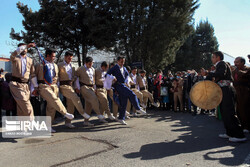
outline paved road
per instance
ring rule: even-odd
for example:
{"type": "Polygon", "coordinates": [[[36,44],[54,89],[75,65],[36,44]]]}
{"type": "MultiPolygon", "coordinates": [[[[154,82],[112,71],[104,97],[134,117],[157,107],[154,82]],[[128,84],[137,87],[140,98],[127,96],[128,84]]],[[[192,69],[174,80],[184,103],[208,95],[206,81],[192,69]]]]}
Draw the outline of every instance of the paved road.
{"type": "MultiPolygon", "coordinates": [[[[82,127],[82,120],[75,120],[74,123],[78,128],[72,130],[64,127],[62,123],[55,128],[58,132],[52,135],[53,137],[46,139],[6,139],[0,138],[0,166],[73,166],[101,167],[116,166],[150,167],[154,166],[159,167],[173,166],[176,167],[189,166],[193,167],[230,166],[250,166],[250,142],[242,143],[231,143],[224,139],[217,138],[218,134],[224,132],[222,122],[217,120],[214,116],[202,115],[192,116],[187,113],[176,113],[164,111],[150,111],[149,115],[128,120],[128,126],[121,125],[115,122],[104,124],[98,124],[92,128],[82,127]]],[[[98,123],[95,117],[92,122],[98,123]]],[[[248,134],[248,140],[250,140],[250,135],[248,134]]]]}

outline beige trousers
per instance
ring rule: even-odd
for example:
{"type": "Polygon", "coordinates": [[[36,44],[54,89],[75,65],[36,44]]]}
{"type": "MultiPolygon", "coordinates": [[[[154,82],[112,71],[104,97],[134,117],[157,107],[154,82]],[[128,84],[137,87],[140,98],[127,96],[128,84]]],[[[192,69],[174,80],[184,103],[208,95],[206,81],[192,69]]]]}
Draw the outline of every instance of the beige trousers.
{"type": "Polygon", "coordinates": [[[28,116],[33,117],[34,115],[33,107],[32,106],[30,100],[30,92],[28,84],[20,83],[13,81],[9,83],[10,90],[14,99],[15,99],[17,106],[17,115],[20,116],[28,116]]]}
{"type": "Polygon", "coordinates": [[[94,110],[97,115],[101,115],[99,107],[99,103],[98,98],[96,94],[94,89],[91,87],[87,86],[83,85],[85,86],[81,86],[80,90],[83,97],[85,101],[85,111],[89,116],[91,113],[92,109],[94,110]]]}
{"type": "MultiPolygon", "coordinates": [[[[131,89],[136,95],[137,97],[140,101],[140,103],[144,103],[143,98],[143,93],[141,92],[137,89],[131,89]]],[[[130,112],[131,110],[131,103],[128,99],[127,107],[127,111],[130,112]]],[[[133,106],[133,113],[137,112],[136,111],[136,110],[133,106]]]]}
{"type": "Polygon", "coordinates": [[[39,93],[43,99],[47,101],[46,114],[46,116],[50,116],[51,117],[51,121],[53,121],[55,116],[56,111],[60,112],[63,116],[64,115],[68,112],[67,111],[65,107],[62,102],[58,96],[59,91],[58,86],[54,84],[50,86],[45,84],[39,84],[39,93]]]}
{"type": "Polygon", "coordinates": [[[174,110],[177,111],[177,107],[178,101],[179,99],[180,105],[180,111],[183,111],[183,97],[182,99],[183,95],[182,93],[174,92],[174,110]]]}
{"type": "Polygon", "coordinates": [[[104,88],[97,88],[96,93],[99,101],[100,107],[100,111],[103,116],[105,111],[106,111],[107,115],[109,115],[110,117],[111,114],[109,106],[109,103],[107,97],[107,90],[104,88]]]}
{"type": "MultiPolygon", "coordinates": [[[[84,114],[85,111],[84,110],[79,96],[77,95],[72,87],[73,86],[65,85],[61,85],[60,87],[60,91],[65,98],[66,98],[67,108],[68,113],[73,114],[74,114],[75,107],[77,110],[81,115],[84,114]]],[[[71,120],[67,119],[66,118],[65,123],[71,123],[71,120]]]]}
{"type": "Polygon", "coordinates": [[[143,95],[143,102],[146,106],[147,105],[148,99],[149,99],[151,103],[154,103],[154,99],[152,94],[147,90],[143,90],[141,91],[143,95]]]}

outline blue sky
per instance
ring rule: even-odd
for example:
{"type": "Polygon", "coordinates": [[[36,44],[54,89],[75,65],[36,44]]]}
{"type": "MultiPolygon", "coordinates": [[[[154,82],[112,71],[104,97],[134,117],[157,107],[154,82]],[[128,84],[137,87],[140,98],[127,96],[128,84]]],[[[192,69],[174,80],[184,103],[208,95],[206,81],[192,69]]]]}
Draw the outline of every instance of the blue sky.
{"type": "MultiPolygon", "coordinates": [[[[207,19],[214,27],[216,36],[220,45],[219,49],[224,52],[235,57],[240,56],[247,58],[247,55],[250,54],[250,0],[199,0],[200,6],[196,11],[194,17],[196,24],[198,24],[201,19],[205,20],[207,19]]],[[[10,38],[9,35],[12,27],[18,32],[23,29],[22,24],[22,16],[19,12],[16,6],[17,0],[1,0],[0,11],[0,18],[1,22],[0,33],[0,57],[4,56],[8,57],[10,52],[16,47],[12,46],[13,42],[10,38]]],[[[19,0],[23,3],[28,5],[33,10],[38,10],[39,8],[38,0],[19,0]]]]}
{"type": "Polygon", "coordinates": [[[247,55],[250,54],[250,0],[200,0],[200,7],[196,11],[194,17],[197,25],[201,19],[204,20],[208,19],[209,22],[213,25],[215,30],[215,34],[219,43],[219,49],[224,52],[235,57],[240,56],[247,58],[247,55]]]}

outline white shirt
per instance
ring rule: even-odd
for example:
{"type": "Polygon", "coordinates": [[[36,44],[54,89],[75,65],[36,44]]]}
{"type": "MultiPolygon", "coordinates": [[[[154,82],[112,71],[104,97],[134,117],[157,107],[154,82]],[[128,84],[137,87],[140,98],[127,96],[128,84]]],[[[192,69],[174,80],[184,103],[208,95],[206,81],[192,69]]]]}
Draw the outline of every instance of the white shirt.
{"type": "Polygon", "coordinates": [[[80,89],[79,77],[77,77],[76,81],[74,83],[74,87],[78,89],[79,91],[80,89]]]}
{"type": "Polygon", "coordinates": [[[22,72],[22,77],[23,77],[26,71],[27,59],[26,55],[25,57],[19,56],[21,57],[21,61],[22,67],[21,66],[22,72]]]}
{"type": "Polygon", "coordinates": [[[86,70],[87,74],[89,77],[92,83],[94,83],[94,77],[93,79],[94,74],[94,70],[91,68],[87,68],[86,63],[84,66],[86,70]]]}
{"type": "Polygon", "coordinates": [[[132,79],[135,85],[137,83],[136,80],[136,75],[133,75],[131,72],[132,78],[132,79]]]}
{"type": "Polygon", "coordinates": [[[112,81],[116,78],[112,75],[107,74],[107,75],[104,81],[104,85],[103,85],[105,89],[110,90],[112,86],[112,81]]]}
{"type": "Polygon", "coordinates": [[[51,77],[54,78],[55,76],[55,70],[54,63],[51,63],[46,60],[45,59],[46,64],[47,64],[51,74],[51,77]]]}
{"type": "Polygon", "coordinates": [[[70,81],[71,79],[72,81],[72,68],[71,63],[68,64],[64,61],[66,71],[68,75],[70,81]]]}
{"type": "Polygon", "coordinates": [[[26,71],[27,59],[26,55],[25,57],[23,57],[19,54],[24,51],[27,47],[27,45],[23,45],[21,46],[16,49],[16,53],[19,55],[17,56],[21,58],[21,67],[22,77],[23,77],[26,71]]]}

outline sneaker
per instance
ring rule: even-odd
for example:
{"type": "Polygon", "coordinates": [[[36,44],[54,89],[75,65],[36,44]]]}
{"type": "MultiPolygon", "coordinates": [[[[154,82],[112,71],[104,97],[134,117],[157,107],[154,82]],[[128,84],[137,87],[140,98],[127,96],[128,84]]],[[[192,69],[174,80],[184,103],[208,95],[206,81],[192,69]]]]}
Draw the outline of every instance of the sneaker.
{"type": "Polygon", "coordinates": [[[130,114],[127,110],[125,114],[127,116],[129,116],[130,114]]]}
{"type": "Polygon", "coordinates": [[[126,119],[130,119],[130,116],[125,116],[126,119]]]}
{"type": "Polygon", "coordinates": [[[85,126],[92,127],[95,125],[93,124],[92,124],[89,122],[84,121],[83,125],[85,126]]]}
{"type": "Polygon", "coordinates": [[[160,105],[157,101],[157,103],[155,102],[153,103],[152,104],[152,105],[158,108],[160,105]]]}
{"type": "Polygon", "coordinates": [[[136,110],[136,112],[141,113],[139,114],[146,115],[147,114],[146,111],[145,111],[141,108],[140,110],[136,110]]]}
{"type": "Polygon", "coordinates": [[[98,119],[103,120],[101,119],[105,119],[106,118],[102,115],[98,115],[98,117],[97,115],[98,119]]]}
{"type": "Polygon", "coordinates": [[[240,138],[230,137],[229,140],[231,142],[243,142],[247,140],[247,138],[240,138]]]}
{"type": "Polygon", "coordinates": [[[146,108],[147,106],[145,104],[141,103],[141,105],[140,103],[141,107],[146,108]]]}
{"type": "Polygon", "coordinates": [[[133,113],[132,115],[133,117],[137,117],[138,116],[137,113],[133,113]]]}
{"type": "Polygon", "coordinates": [[[82,114],[82,115],[85,119],[89,119],[91,117],[86,113],[82,114]]]}
{"type": "Polygon", "coordinates": [[[221,138],[228,139],[231,138],[226,134],[219,134],[220,139],[221,138]]]}
{"type": "Polygon", "coordinates": [[[75,128],[75,126],[71,123],[66,123],[65,126],[71,129],[75,128]]]}
{"type": "Polygon", "coordinates": [[[118,123],[119,122],[123,125],[127,125],[127,124],[124,120],[118,119],[118,123]]]}
{"type": "Polygon", "coordinates": [[[244,134],[245,133],[249,133],[249,130],[245,129],[243,129],[244,134]]]}
{"type": "Polygon", "coordinates": [[[72,120],[73,118],[74,120],[74,115],[70,114],[71,113],[66,113],[64,116],[68,119],[72,120]]]}
{"type": "Polygon", "coordinates": [[[115,121],[115,117],[113,115],[109,115],[108,118],[113,121],[114,119],[115,121]]]}

